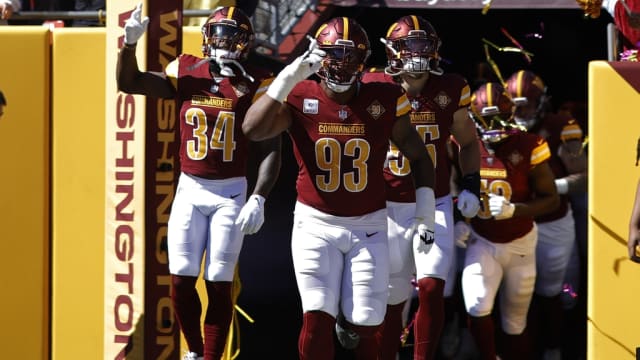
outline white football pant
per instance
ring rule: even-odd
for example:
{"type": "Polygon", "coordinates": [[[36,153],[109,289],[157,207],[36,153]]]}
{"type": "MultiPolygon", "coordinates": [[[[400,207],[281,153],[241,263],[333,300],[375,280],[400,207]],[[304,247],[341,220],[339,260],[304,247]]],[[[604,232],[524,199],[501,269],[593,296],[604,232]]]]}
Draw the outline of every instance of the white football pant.
{"type": "Polygon", "coordinates": [[[197,277],[200,273],[203,257],[206,250],[204,269],[204,279],[210,281],[232,281],[239,254],[242,247],[243,235],[235,221],[246,199],[247,183],[246,178],[240,177],[218,180],[212,180],[200,178],[183,173],[180,176],[168,223],[168,248],[169,270],[171,274],[197,277]]]}
{"type": "Polygon", "coordinates": [[[293,262],[297,283],[302,304],[303,312],[322,310],[335,318],[340,310],[348,322],[361,326],[375,326],[382,323],[385,315],[388,295],[389,267],[389,257],[387,239],[386,208],[366,215],[354,217],[339,217],[326,214],[297,201],[295,209],[294,222],[291,241],[293,262]]]}

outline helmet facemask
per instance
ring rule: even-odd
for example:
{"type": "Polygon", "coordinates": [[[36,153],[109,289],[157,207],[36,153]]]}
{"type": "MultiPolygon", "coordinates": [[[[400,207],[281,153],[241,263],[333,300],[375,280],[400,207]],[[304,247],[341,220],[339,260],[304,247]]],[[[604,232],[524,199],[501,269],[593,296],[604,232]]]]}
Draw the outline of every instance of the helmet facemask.
{"type": "Polygon", "coordinates": [[[328,88],[335,92],[339,93],[347,91],[356,81],[360,79],[368,53],[364,51],[356,49],[352,40],[336,40],[335,45],[319,47],[327,54],[323,60],[321,68],[317,72],[319,77],[323,78],[328,88]]]}
{"type": "Polygon", "coordinates": [[[201,31],[203,36],[202,49],[205,58],[196,65],[198,66],[205,62],[209,62],[211,71],[220,75],[230,77],[235,76],[233,69],[227,65],[233,64],[242,71],[242,75],[253,81],[253,78],[246,73],[240,62],[247,59],[253,43],[254,35],[250,19],[235,7],[226,8],[227,14],[224,7],[218,7],[203,26],[201,31]]]}
{"type": "Polygon", "coordinates": [[[496,143],[501,141],[513,134],[524,130],[522,127],[514,123],[512,119],[512,114],[503,114],[497,113],[493,115],[478,116],[476,113],[471,116],[476,120],[476,124],[480,133],[482,140],[489,143],[496,143]]]}
{"type": "Polygon", "coordinates": [[[482,140],[489,143],[493,143],[500,142],[516,132],[527,130],[514,122],[514,115],[515,105],[509,95],[500,84],[494,83],[488,83],[483,85],[474,92],[471,99],[470,114],[475,123],[482,140]]]}
{"type": "Polygon", "coordinates": [[[385,69],[385,73],[392,76],[396,76],[407,73],[417,75],[423,74],[429,72],[440,76],[444,72],[439,66],[440,57],[438,53],[441,41],[429,23],[422,19],[417,21],[415,24],[410,20],[416,17],[409,17],[401,18],[396,24],[392,25],[392,29],[397,26],[394,31],[390,31],[386,39],[382,38],[380,40],[384,44],[387,55],[388,65],[385,69]],[[412,24],[413,29],[407,29],[408,24],[412,24]]]}

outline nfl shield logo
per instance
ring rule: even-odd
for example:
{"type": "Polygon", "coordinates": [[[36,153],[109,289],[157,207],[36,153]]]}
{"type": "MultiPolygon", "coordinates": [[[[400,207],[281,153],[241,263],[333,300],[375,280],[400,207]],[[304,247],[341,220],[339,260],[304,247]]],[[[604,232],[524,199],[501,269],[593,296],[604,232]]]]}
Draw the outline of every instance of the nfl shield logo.
{"type": "Polygon", "coordinates": [[[341,120],[345,120],[348,116],[348,112],[343,108],[338,111],[338,115],[341,120]]]}

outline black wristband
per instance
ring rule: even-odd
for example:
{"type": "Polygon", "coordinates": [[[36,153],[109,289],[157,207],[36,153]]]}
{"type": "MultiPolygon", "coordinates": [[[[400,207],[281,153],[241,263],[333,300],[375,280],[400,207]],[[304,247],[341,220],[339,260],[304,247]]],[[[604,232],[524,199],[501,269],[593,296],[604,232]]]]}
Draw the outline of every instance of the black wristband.
{"type": "Polygon", "coordinates": [[[463,215],[461,213],[457,206],[455,206],[455,203],[458,201],[457,198],[454,198],[453,215],[454,220],[454,224],[459,221],[464,221],[465,219],[463,215]]]}
{"type": "Polygon", "coordinates": [[[463,190],[467,190],[475,195],[480,199],[480,176],[479,172],[475,172],[470,174],[464,175],[461,181],[461,186],[463,190]]]}

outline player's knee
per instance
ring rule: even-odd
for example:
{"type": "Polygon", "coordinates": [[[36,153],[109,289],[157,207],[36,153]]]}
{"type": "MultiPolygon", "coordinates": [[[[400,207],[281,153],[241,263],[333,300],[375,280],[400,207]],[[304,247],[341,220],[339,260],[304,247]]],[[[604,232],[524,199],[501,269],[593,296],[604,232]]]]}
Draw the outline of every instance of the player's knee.
{"type": "Polygon", "coordinates": [[[187,261],[176,261],[170,264],[170,273],[175,275],[184,276],[198,277],[200,273],[200,264],[192,264],[187,261]]]}
{"type": "Polygon", "coordinates": [[[474,304],[470,304],[467,308],[467,312],[470,316],[475,317],[482,317],[490,315],[492,311],[492,307],[491,304],[487,304],[480,302],[474,304]]]}
{"type": "Polygon", "coordinates": [[[372,306],[361,306],[356,308],[351,311],[344,314],[346,320],[350,323],[357,326],[362,326],[366,327],[375,326],[382,324],[386,311],[386,301],[379,301],[378,303],[372,306]]]}

